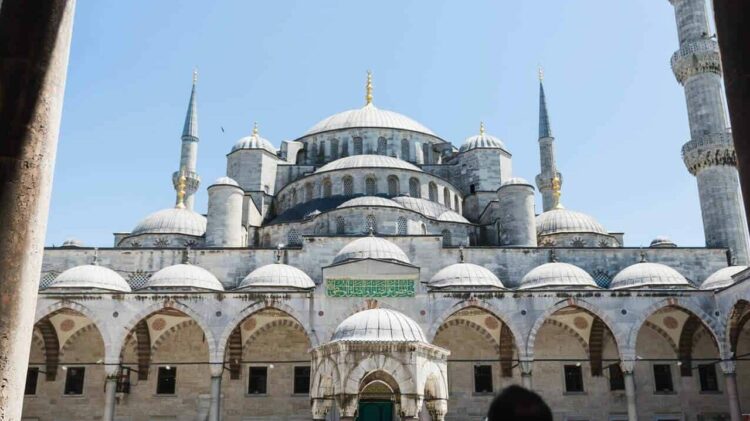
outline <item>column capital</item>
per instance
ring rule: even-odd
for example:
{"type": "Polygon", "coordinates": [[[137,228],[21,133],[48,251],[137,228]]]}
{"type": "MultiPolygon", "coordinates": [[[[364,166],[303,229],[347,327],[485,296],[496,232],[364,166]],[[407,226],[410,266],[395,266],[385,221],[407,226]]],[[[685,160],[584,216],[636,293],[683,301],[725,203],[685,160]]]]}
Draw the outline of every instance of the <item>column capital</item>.
{"type": "Polygon", "coordinates": [[[736,374],[736,361],[734,360],[724,360],[719,363],[719,365],[722,371],[725,375],[732,374],[736,374]]]}
{"type": "Polygon", "coordinates": [[[224,364],[222,363],[209,363],[210,375],[212,377],[222,377],[224,369],[224,364]]]}
{"type": "Polygon", "coordinates": [[[630,373],[630,374],[634,373],[636,361],[638,361],[634,358],[623,358],[620,362],[620,367],[622,372],[625,373],[630,373]]]}

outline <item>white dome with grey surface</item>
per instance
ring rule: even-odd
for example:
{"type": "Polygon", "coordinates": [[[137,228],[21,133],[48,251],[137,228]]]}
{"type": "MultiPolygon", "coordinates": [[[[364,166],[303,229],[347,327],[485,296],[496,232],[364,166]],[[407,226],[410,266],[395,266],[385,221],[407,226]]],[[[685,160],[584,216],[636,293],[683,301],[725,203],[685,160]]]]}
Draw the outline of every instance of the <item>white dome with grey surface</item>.
{"type": "Polygon", "coordinates": [[[727,287],[733,284],[734,282],[733,276],[748,268],[747,266],[730,266],[718,270],[712,274],[701,284],[700,289],[707,290],[713,290],[727,287]]]}
{"type": "Polygon", "coordinates": [[[489,270],[481,266],[470,263],[457,263],[446,267],[437,272],[431,279],[427,285],[431,288],[445,288],[458,287],[503,289],[505,288],[501,281],[489,270]]]}
{"type": "Polygon", "coordinates": [[[221,282],[209,271],[193,264],[184,263],[163,268],[151,276],[143,288],[154,289],[164,289],[181,288],[204,290],[224,291],[224,288],[221,282]]]}
{"type": "Polygon", "coordinates": [[[583,213],[562,208],[550,210],[541,214],[536,217],[536,227],[538,236],[560,233],[584,233],[609,234],[603,226],[592,217],[583,213]]]}
{"type": "Polygon", "coordinates": [[[527,273],[521,280],[518,289],[560,288],[563,287],[588,288],[598,288],[598,286],[592,277],[584,270],[572,264],[560,262],[551,262],[536,267],[527,273]]]}
{"type": "Polygon", "coordinates": [[[131,233],[131,235],[148,234],[182,234],[196,236],[203,236],[206,230],[206,217],[186,208],[174,208],[162,209],[149,215],[138,223],[131,233]]]}
{"type": "Polygon", "coordinates": [[[410,163],[397,158],[380,155],[368,155],[357,155],[341,158],[324,165],[315,171],[317,173],[340,170],[363,168],[386,168],[408,170],[422,172],[420,168],[410,163]]]}
{"type": "Polygon", "coordinates": [[[336,264],[351,260],[369,259],[382,260],[390,260],[410,264],[410,261],[406,254],[398,246],[391,242],[382,238],[373,236],[368,236],[353,241],[342,248],[335,257],[333,263],[336,264]]]}
{"type": "Polygon", "coordinates": [[[78,266],[65,270],[54,279],[46,289],[68,288],[73,289],[92,289],[122,292],[131,292],[131,289],[127,281],[115,271],[105,267],[94,264],[92,265],[84,265],[78,266]]]}
{"type": "Polygon", "coordinates": [[[675,287],[691,287],[690,282],[676,270],[664,264],[649,262],[642,262],[631,265],[625,268],[615,275],[610,284],[609,289],[642,288],[675,287]]]}
{"type": "Polygon", "coordinates": [[[344,320],[335,330],[331,341],[366,342],[418,342],[427,343],[424,333],[416,322],[402,313],[393,310],[377,308],[358,312],[344,320]]]}
{"type": "Polygon", "coordinates": [[[427,134],[432,136],[436,136],[430,129],[410,118],[396,112],[379,109],[370,103],[361,108],[349,110],[338,113],[328,117],[320,121],[307,131],[304,136],[336,130],[356,128],[387,128],[404,130],[427,134]]]}
{"type": "Polygon", "coordinates": [[[301,270],[289,265],[277,263],[262,266],[254,270],[244,278],[237,289],[264,288],[281,288],[304,289],[310,289],[315,288],[315,284],[311,278],[301,270]]]}
{"type": "Polygon", "coordinates": [[[383,207],[404,208],[400,204],[390,199],[382,197],[376,196],[361,196],[349,200],[337,206],[338,209],[356,207],[365,207],[372,206],[383,207]]]}

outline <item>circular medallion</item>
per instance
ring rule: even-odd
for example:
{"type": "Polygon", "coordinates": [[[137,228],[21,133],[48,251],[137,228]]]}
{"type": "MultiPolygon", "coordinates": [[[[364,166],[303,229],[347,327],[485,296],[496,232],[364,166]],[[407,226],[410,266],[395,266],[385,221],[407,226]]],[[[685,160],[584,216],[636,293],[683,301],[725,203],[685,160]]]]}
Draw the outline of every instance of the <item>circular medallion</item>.
{"type": "Polygon", "coordinates": [[[675,329],[677,328],[679,324],[677,320],[673,317],[671,316],[668,316],[664,317],[663,322],[665,326],[666,327],[670,329],[675,329]]]}
{"type": "Polygon", "coordinates": [[[584,317],[578,316],[574,318],[574,323],[575,327],[582,330],[588,328],[589,324],[589,323],[584,317]]]}
{"type": "Polygon", "coordinates": [[[162,318],[157,318],[153,321],[152,325],[152,329],[156,331],[159,331],[163,330],[166,326],[166,320],[162,318]]]}
{"type": "Polygon", "coordinates": [[[245,331],[250,331],[252,330],[256,327],[257,323],[256,319],[252,318],[250,318],[244,322],[242,326],[245,331]]]}
{"type": "Polygon", "coordinates": [[[489,329],[496,329],[499,327],[499,323],[497,319],[495,317],[491,316],[487,316],[484,321],[485,326],[489,329]]]}
{"type": "Polygon", "coordinates": [[[71,319],[64,319],[60,325],[60,329],[65,332],[68,332],[72,330],[75,326],[75,321],[71,319]]]}

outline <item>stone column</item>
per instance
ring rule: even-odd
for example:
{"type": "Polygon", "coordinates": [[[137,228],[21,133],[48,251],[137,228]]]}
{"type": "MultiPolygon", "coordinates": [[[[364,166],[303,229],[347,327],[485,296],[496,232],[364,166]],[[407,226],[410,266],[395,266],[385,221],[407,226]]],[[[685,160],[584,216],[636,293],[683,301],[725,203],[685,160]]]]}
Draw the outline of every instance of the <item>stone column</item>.
{"type": "Polygon", "coordinates": [[[627,404],[628,421],[637,421],[638,419],[636,400],[635,381],[634,377],[635,365],[635,360],[623,360],[620,365],[623,375],[626,394],[627,404]]]}
{"type": "Polygon", "coordinates": [[[312,398],[312,421],[325,421],[326,417],[332,406],[332,402],[330,399],[320,398],[312,398]]]}
{"type": "Polygon", "coordinates": [[[222,377],[221,375],[216,376],[212,375],[211,378],[210,404],[209,417],[209,421],[220,421],[221,417],[220,416],[221,385],[222,377]]]}
{"type": "Polygon", "coordinates": [[[116,393],[118,376],[117,372],[113,374],[108,374],[105,381],[105,406],[102,421],[114,421],[115,413],[116,397],[116,393]]]}
{"type": "Polygon", "coordinates": [[[65,85],[75,5],[75,0],[53,0],[31,4],[23,0],[3,0],[0,5],[0,92],[2,96],[0,110],[0,216],[0,268],[0,360],[0,420],[17,420],[21,417],[38,286],[47,221],[53,173],[65,85]]]}
{"type": "Polygon", "coordinates": [[[742,421],[742,416],[738,392],[736,374],[736,363],[733,361],[725,361],[720,364],[725,380],[725,387],[728,400],[730,416],[731,421],[742,421]]]}
{"type": "Polygon", "coordinates": [[[532,387],[532,378],[533,360],[529,359],[525,360],[522,359],[519,363],[519,367],[521,371],[521,378],[523,387],[529,390],[533,390],[532,387]]]}

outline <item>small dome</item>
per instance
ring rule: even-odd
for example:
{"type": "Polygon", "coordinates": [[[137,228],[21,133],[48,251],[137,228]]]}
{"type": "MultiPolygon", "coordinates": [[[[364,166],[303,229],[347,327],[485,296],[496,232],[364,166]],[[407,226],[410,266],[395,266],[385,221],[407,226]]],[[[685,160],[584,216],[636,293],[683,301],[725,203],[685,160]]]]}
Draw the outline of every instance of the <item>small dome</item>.
{"type": "Polygon", "coordinates": [[[655,238],[655,239],[651,241],[650,246],[652,248],[674,248],[678,246],[669,238],[665,236],[659,236],[655,238]]]}
{"type": "Polygon", "coordinates": [[[243,149],[262,149],[267,151],[273,154],[276,154],[276,150],[269,140],[262,137],[256,133],[249,136],[243,137],[236,142],[233,146],[231,152],[243,149]]]}
{"type": "Polygon", "coordinates": [[[192,288],[197,289],[223,291],[224,288],[221,282],[211,273],[207,270],[195,265],[189,264],[179,264],[166,267],[156,272],[147,282],[143,288],[192,288]]]}
{"type": "Polygon", "coordinates": [[[578,212],[562,208],[550,210],[541,214],[536,217],[537,236],[559,233],[577,233],[581,232],[601,234],[607,235],[608,233],[604,227],[591,216],[578,212]]]}
{"type": "Polygon", "coordinates": [[[559,262],[551,262],[536,267],[527,273],[522,279],[518,289],[524,289],[558,287],[591,287],[598,288],[597,284],[587,272],[580,268],[571,264],[559,262]]]}
{"type": "Polygon", "coordinates": [[[423,172],[420,168],[412,164],[397,158],[380,155],[356,155],[342,158],[341,158],[324,165],[314,172],[319,173],[330,171],[349,169],[364,168],[388,168],[408,170],[423,172]]]}
{"type": "Polygon", "coordinates": [[[472,287],[497,288],[504,289],[505,287],[497,277],[490,271],[484,267],[469,263],[456,263],[442,269],[433,276],[427,285],[433,288],[458,287],[472,287]]]}
{"type": "Polygon", "coordinates": [[[424,333],[417,323],[402,313],[392,310],[376,308],[358,312],[344,320],[336,329],[333,335],[332,341],[375,342],[427,342],[424,333]]]}
{"type": "Polygon", "coordinates": [[[201,236],[205,234],[207,221],[206,217],[186,208],[171,208],[158,211],[149,215],[137,224],[130,235],[145,234],[182,234],[196,236],[201,236]]]}
{"type": "Polygon", "coordinates": [[[56,277],[50,284],[48,288],[96,289],[123,292],[130,292],[131,288],[125,279],[116,272],[108,268],[97,265],[81,265],[66,270],[56,277]]]}
{"type": "Polygon", "coordinates": [[[379,109],[371,104],[369,104],[361,108],[349,110],[333,115],[322,120],[316,124],[303,135],[309,136],[314,134],[336,130],[355,128],[387,128],[405,130],[422,133],[434,136],[436,135],[426,127],[410,118],[398,113],[386,110],[379,109]]]}
{"type": "Polygon", "coordinates": [[[519,177],[512,177],[502,183],[501,186],[502,187],[513,185],[524,185],[533,186],[530,182],[523,178],[519,177]]]}
{"type": "Polygon", "coordinates": [[[403,208],[401,205],[394,201],[383,197],[375,196],[363,196],[351,199],[337,206],[338,209],[344,208],[357,207],[377,206],[382,207],[388,207],[403,208]]]}
{"type": "Polygon", "coordinates": [[[355,259],[367,259],[365,258],[384,260],[393,260],[405,263],[410,263],[409,259],[403,251],[393,243],[380,237],[368,236],[353,241],[342,248],[334,258],[334,264],[355,259]]]}
{"type": "Polygon", "coordinates": [[[684,276],[674,269],[666,265],[657,263],[645,262],[640,262],[627,267],[614,276],[609,287],[611,289],[617,289],[643,287],[691,286],[684,276]]]}
{"type": "Polygon", "coordinates": [[[711,290],[723,288],[731,285],[735,282],[731,277],[748,268],[747,266],[730,266],[718,270],[711,275],[701,284],[700,289],[705,290],[711,290]]]}
{"type": "Polygon", "coordinates": [[[437,219],[441,221],[449,222],[468,223],[470,222],[461,215],[454,211],[449,210],[440,214],[437,219]]]}
{"type": "Polygon", "coordinates": [[[76,238],[67,238],[63,243],[61,247],[68,248],[80,248],[85,247],[85,246],[83,242],[76,238]]]}
{"type": "Polygon", "coordinates": [[[308,289],[315,288],[315,284],[311,278],[305,273],[295,267],[278,263],[274,263],[259,267],[246,276],[239,285],[238,289],[257,287],[308,289]]]}
{"type": "Polygon", "coordinates": [[[216,179],[211,186],[220,185],[226,185],[231,186],[240,187],[238,183],[233,179],[229,177],[225,176],[216,179]]]}
{"type": "Polygon", "coordinates": [[[486,134],[480,134],[474,136],[468,137],[461,146],[459,150],[460,152],[464,152],[475,149],[482,148],[500,149],[508,152],[503,142],[499,138],[486,134]]]}

